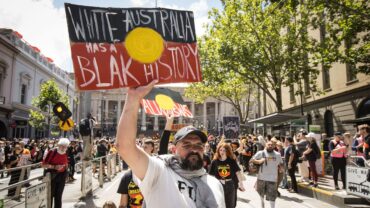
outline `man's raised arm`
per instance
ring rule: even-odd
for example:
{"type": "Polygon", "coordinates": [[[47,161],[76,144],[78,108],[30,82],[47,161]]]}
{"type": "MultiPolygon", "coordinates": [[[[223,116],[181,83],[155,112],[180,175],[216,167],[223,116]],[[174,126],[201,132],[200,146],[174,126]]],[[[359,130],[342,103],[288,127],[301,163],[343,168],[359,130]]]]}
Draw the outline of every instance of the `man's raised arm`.
{"type": "Polygon", "coordinates": [[[123,160],[127,163],[132,170],[135,175],[141,180],[143,179],[147,170],[148,165],[149,157],[144,151],[136,146],[137,122],[137,116],[141,99],[147,94],[149,93],[154,86],[158,81],[154,80],[146,86],[142,86],[137,88],[131,88],[128,90],[126,99],[122,114],[118,125],[117,132],[117,143],[118,151],[123,160]]]}

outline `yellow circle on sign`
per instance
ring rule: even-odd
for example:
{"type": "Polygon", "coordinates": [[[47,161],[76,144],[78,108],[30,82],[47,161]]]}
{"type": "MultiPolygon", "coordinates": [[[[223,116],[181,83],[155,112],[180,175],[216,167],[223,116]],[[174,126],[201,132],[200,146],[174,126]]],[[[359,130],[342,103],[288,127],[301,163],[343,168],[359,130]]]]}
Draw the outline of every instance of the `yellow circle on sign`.
{"type": "Polygon", "coordinates": [[[147,64],[155,62],[156,60],[160,58],[164,49],[164,43],[163,39],[159,33],[152,29],[142,27],[138,27],[129,32],[126,37],[125,42],[125,46],[128,53],[133,59],[142,63],[147,63],[147,64]]]}
{"type": "Polygon", "coordinates": [[[62,112],[62,107],[58,106],[60,107],[57,107],[57,112],[60,112],[58,113],[62,112]]]}
{"type": "Polygon", "coordinates": [[[161,108],[165,110],[169,110],[173,109],[175,104],[173,100],[169,97],[165,95],[161,94],[157,95],[156,94],[155,100],[159,106],[161,108]]]}
{"type": "Polygon", "coordinates": [[[63,122],[64,121],[59,121],[59,123],[58,123],[60,128],[62,128],[60,129],[64,131],[68,131],[70,130],[74,127],[74,123],[72,119],[70,117],[67,121],[63,122]]]}

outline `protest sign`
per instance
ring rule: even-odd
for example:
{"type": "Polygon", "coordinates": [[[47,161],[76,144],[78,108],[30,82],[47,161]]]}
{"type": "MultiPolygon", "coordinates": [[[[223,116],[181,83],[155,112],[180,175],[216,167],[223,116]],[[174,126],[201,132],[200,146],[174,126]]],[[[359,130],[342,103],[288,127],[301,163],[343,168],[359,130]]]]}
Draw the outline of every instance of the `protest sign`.
{"type": "Polygon", "coordinates": [[[124,87],[132,87],[144,85],[156,79],[161,83],[198,82],[202,80],[194,23],[194,14],[190,11],[183,11],[161,8],[105,8],[76,5],[66,3],[65,8],[71,47],[72,57],[75,75],[76,87],[80,90],[110,89],[124,87]]]}
{"type": "Polygon", "coordinates": [[[167,116],[171,115],[174,117],[180,117],[180,116],[193,118],[193,116],[191,112],[183,100],[179,92],[164,88],[153,88],[149,94],[142,99],[141,104],[145,112],[146,113],[152,115],[158,115],[167,116]]]}

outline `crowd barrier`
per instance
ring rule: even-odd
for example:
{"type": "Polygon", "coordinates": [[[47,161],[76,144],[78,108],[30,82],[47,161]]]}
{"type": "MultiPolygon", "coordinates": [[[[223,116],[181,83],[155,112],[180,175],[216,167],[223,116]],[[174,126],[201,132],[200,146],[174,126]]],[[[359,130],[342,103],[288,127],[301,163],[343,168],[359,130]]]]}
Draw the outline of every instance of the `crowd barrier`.
{"type": "MultiPolygon", "coordinates": [[[[7,177],[0,179],[0,208],[13,208],[24,207],[31,208],[35,207],[42,208],[51,208],[50,180],[50,174],[48,173],[44,176],[43,168],[41,168],[41,163],[34,164],[8,169],[0,170],[0,174],[9,174],[9,177],[7,177]],[[9,192],[14,192],[11,196],[7,196],[9,192]],[[9,186],[10,180],[12,180],[12,184],[9,186]]],[[[118,172],[122,171],[122,167],[121,162],[117,154],[110,154],[105,156],[99,157],[89,161],[82,161],[75,164],[75,169],[77,173],[82,175],[73,183],[80,187],[81,192],[79,196],[85,198],[87,194],[91,193],[99,188],[103,188],[104,183],[111,181],[116,176],[118,172]],[[97,170],[97,176],[93,175],[93,170],[97,170]],[[77,171],[79,169],[82,171],[77,171]]]]}

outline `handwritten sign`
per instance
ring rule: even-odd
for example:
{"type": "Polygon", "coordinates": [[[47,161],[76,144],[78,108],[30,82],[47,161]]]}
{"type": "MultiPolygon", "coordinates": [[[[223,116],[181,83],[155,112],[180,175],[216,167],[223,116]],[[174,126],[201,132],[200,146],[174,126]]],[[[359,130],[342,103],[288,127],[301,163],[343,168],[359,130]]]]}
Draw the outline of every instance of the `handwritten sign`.
{"type": "Polygon", "coordinates": [[[46,208],[47,206],[47,192],[46,183],[42,183],[28,188],[27,187],[26,192],[25,207],[30,208],[46,208]]]}
{"type": "Polygon", "coordinates": [[[194,14],[190,11],[183,11],[160,8],[104,8],[75,5],[66,3],[65,8],[71,45],[71,49],[77,88],[81,90],[110,89],[123,87],[144,85],[157,78],[160,83],[193,82],[198,82],[202,80],[194,23],[194,14]]]}
{"type": "Polygon", "coordinates": [[[239,134],[240,125],[239,118],[238,116],[224,116],[223,118],[224,130],[224,134],[226,138],[230,139],[234,139],[238,138],[239,134]]]}
{"type": "Polygon", "coordinates": [[[346,184],[346,190],[348,194],[351,194],[369,199],[370,199],[370,181],[367,180],[367,175],[370,171],[370,169],[361,167],[347,166],[346,167],[346,179],[347,177],[346,184]]]}
{"type": "Polygon", "coordinates": [[[146,114],[167,116],[171,115],[174,117],[178,117],[183,116],[192,118],[193,116],[191,112],[183,100],[180,93],[166,88],[154,88],[142,99],[141,104],[146,114]]]}

